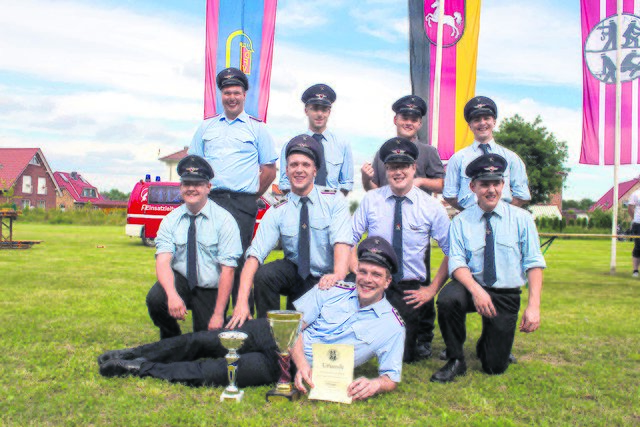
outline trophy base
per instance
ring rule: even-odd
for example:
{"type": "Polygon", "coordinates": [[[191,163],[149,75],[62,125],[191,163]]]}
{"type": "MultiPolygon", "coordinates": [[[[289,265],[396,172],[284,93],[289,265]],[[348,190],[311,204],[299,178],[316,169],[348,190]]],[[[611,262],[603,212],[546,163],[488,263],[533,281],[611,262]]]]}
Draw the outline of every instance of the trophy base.
{"type": "Polygon", "coordinates": [[[266,402],[284,401],[285,400],[293,402],[299,399],[302,393],[299,390],[295,389],[286,392],[278,390],[274,388],[266,393],[266,402]]]}
{"type": "Polygon", "coordinates": [[[242,401],[244,393],[244,391],[242,390],[236,393],[230,393],[226,391],[223,392],[220,397],[220,402],[229,401],[233,401],[234,399],[237,403],[238,402],[242,401]]]}

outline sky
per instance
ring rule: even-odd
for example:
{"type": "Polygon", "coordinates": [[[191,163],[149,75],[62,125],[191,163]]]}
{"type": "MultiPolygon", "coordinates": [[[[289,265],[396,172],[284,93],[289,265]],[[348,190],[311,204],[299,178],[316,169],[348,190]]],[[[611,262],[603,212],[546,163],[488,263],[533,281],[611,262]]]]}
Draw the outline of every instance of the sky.
{"type": "MultiPolygon", "coordinates": [[[[78,171],[100,190],[115,188],[127,192],[146,174],[165,176],[165,167],[158,159],[188,145],[203,115],[205,19],[206,0],[20,0],[0,0],[0,147],[40,147],[54,171],[78,171]]],[[[352,143],[356,169],[354,199],[362,197],[359,167],[371,158],[380,145],[395,134],[391,104],[411,91],[409,71],[407,2],[402,0],[278,0],[268,126],[278,148],[307,128],[300,96],[309,85],[322,82],[331,85],[338,94],[328,125],[352,143]]],[[[544,127],[569,145],[568,175],[564,191],[564,199],[599,198],[613,183],[613,167],[578,165],[582,123],[582,84],[579,1],[482,0],[476,94],[492,97],[499,107],[499,119],[519,114],[530,122],[540,115],[544,127]]],[[[621,166],[620,182],[640,175],[638,165],[621,166]]]]}

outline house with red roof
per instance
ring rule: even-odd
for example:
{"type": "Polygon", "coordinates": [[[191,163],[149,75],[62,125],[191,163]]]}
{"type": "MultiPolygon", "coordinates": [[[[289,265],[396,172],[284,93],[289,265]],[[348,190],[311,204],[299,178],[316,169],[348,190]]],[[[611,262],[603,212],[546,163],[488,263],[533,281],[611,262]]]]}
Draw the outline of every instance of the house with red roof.
{"type": "Polygon", "coordinates": [[[188,148],[190,148],[185,146],[182,150],[160,158],[158,159],[166,164],[167,177],[167,181],[172,182],[179,182],[179,177],[177,173],[177,165],[181,159],[187,156],[188,148]]]}
{"type": "MultiPolygon", "coordinates": [[[[640,188],[640,176],[631,180],[620,183],[619,182],[618,189],[619,206],[626,205],[632,193],[640,188]]],[[[589,212],[591,212],[598,208],[606,211],[613,207],[613,186],[593,205],[589,208],[589,212]]]]}
{"type": "Polygon", "coordinates": [[[56,197],[62,194],[54,178],[53,173],[40,148],[0,148],[0,203],[13,203],[20,209],[31,208],[51,209],[56,207],[56,197]],[[10,197],[12,188],[14,194],[10,197]]]}
{"type": "Polygon", "coordinates": [[[54,179],[61,190],[61,194],[57,200],[57,204],[61,209],[70,210],[82,208],[89,204],[95,209],[126,209],[127,205],[127,201],[116,201],[105,199],[99,192],[97,188],[92,185],[83,177],[79,173],[74,171],[69,173],[65,172],[54,172],[54,179]]]}

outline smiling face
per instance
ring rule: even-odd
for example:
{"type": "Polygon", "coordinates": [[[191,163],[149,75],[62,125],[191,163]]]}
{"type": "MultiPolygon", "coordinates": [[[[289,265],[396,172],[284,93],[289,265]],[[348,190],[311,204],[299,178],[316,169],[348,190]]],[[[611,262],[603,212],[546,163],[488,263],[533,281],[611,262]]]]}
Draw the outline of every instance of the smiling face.
{"type": "Polygon", "coordinates": [[[422,118],[415,115],[409,114],[396,114],[394,118],[394,124],[397,129],[397,136],[405,138],[412,140],[416,135],[418,131],[422,126],[422,118]]]}
{"type": "Polygon", "coordinates": [[[403,196],[410,191],[413,186],[415,173],[416,173],[416,167],[415,163],[411,164],[407,163],[400,163],[390,162],[385,164],[386,176],[390,187],[394,195],[403,196]]]}
{"type": "Polygon", "coordinates": [[[307,115],[309,124],[309,128],[312,132],[317,133],[323,133],[326,129],[328,121],[331,111],[331,107],[322,105],[314,104],[309,104],[305,106],[305,114],[307,115]]]}
{"type": "Polygon", "coordinates": [[[207,201],[209,192],[211,188],[211,183],[207,181],[185,181],[180,183],[181,196],[187,207],[192,213],[197,213],[203,208],[207,201]]]}
{"type": "Polygon", "coordinates": [[[504,185],[504,181],[500,179],[494,180],[475,180],[470,183],[471,190],[476,194],[478,201],[478,206],[485,212],[490,212],[494,210],[501,198],[502,192],[504,185]]]}
{"type": "Polygon", "coordinates": [[[381,300],[385,291],[391,283],[391,275],[388,269],[377,264],[363,261],[359,261],[356,276],[356,285],[360,306],[363,307],[373,304],[381,300]]]}
{"type": "Polygon", "coordinates": [[[313,187],[314,180],[317,172],[315,163],[308,155],[293,152],[287,158],[287,162],[286,173],[290,183],[292,192],[298,195],[303,196],[307,195],[313,187]]]}
{"type": "Polygon", "coordinates": [[[493,130],[496,124],[496,119],[492,116],[486,115],[482,115],[474,118],[470,120],[469,125],[470,129],[474,135],[475,140],[481,143],[489,142],[493,137],[493,130]]]}
{"type": "Polygon", "coordinates": [[[227,118],[233,120],[243,111],[246,97],[246,91],[240,86],[226,86],[221,91],[221,99],[225,114],[227,118]]]}

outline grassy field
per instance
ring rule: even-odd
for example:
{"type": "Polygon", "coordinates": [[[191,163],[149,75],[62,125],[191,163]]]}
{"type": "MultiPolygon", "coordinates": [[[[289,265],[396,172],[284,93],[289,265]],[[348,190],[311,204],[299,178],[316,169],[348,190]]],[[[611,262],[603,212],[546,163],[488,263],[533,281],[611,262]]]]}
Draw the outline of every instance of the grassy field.
{"type": "MultiPolygon", "coordinates": [[[[105,350],[138,345],[157,339],[157,332],[148,317],[144,301],[146,293],[154,281],[153,250],[125,236],[123,227],[24,224],[19,222],[15,228],[16,239],[45,240],[28,251],[0,251],[0,327],[2,343],[0,354],[0,425],[68,425],[161,426],[190,425],[527,425],[640,425],[640,315],[640,281],[630,278],[630,242],[618,245],[618,275],[608,275],[610,241],[556,241],[546,255],[549,267],[545,275],[541,330],[531,335],[517,333],[514,352],[520,361],[501,376],[490,377],[481,373],[473,349],[479,334],[479,316],[470,314],[467,346],[468,375],[449,385],[429,383],[430,376],[443,362],[433,359],[406,366],[399,391],[348,406],[307,400],[296,403],[264,403],[264,394],[270,387],[247,388],[242,404],[218,403],[221,388],[190,388],[153,379],[124,378],[108,379],[99,376],[96,357],[105,350]]],[[[355,374],[376,375],[375,363],[359,368],[355,374]]],[[[444,346],[438,331],[433,345],[437,354],[444,346]]]]}

